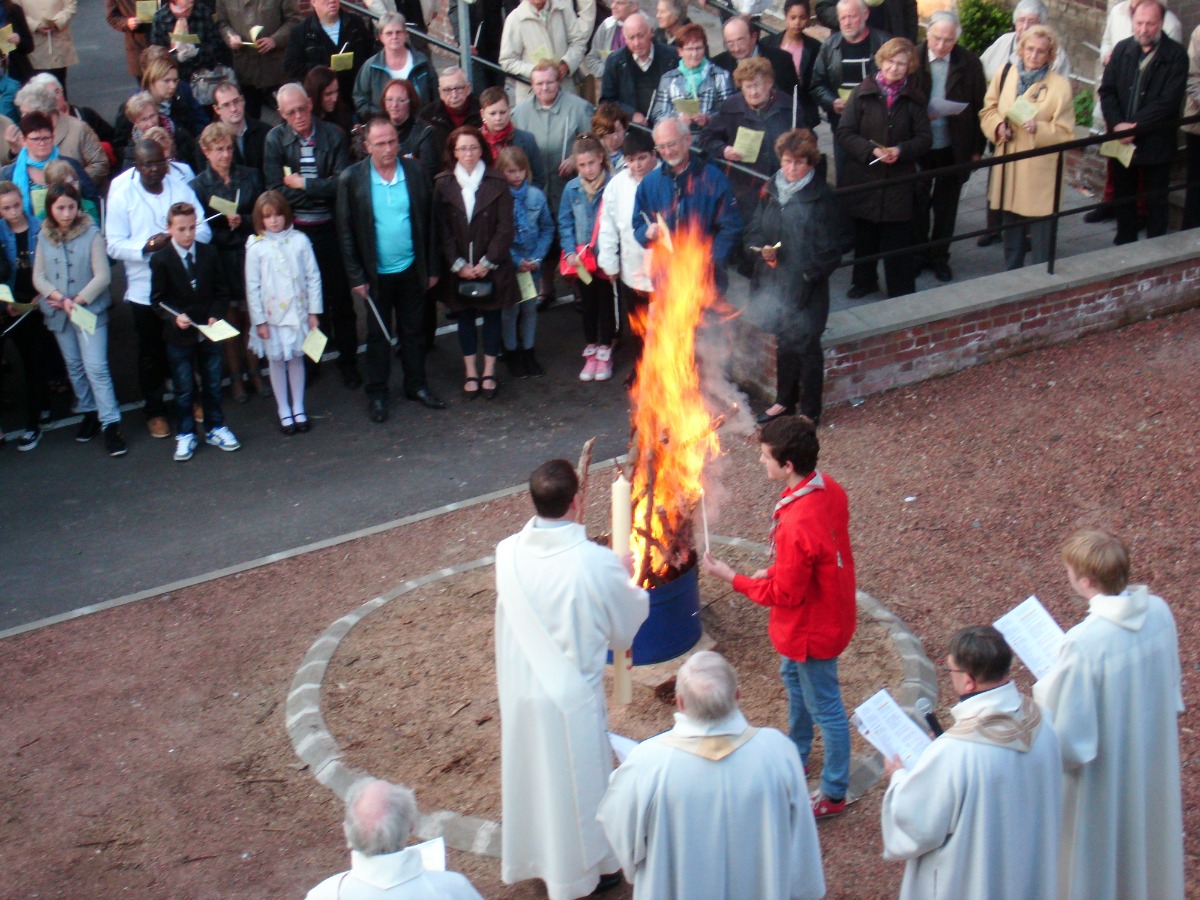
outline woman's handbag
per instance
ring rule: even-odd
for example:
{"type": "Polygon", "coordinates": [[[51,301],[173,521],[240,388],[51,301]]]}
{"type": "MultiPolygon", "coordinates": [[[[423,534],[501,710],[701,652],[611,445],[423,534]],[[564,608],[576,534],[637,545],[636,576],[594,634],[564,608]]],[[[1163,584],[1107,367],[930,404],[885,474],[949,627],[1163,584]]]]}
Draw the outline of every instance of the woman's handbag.
{"type": "Polygon", "coordinates": [[[493,294],[494,286],[492,280],[466,280],[460,279],[458,283],[458,296],[470,299],[481,299],[489,297],[493,294]]]}
{"type": "MultiPolygon", "coordinates": [[[[579,260],[580,265],[590,274],[607,279],[607,275],[599,269],[594,249],[598,238],[598,231],[603,208],[603,201],[597,208],[594,223],[593,232],[589,244],[577,246],[575,253],[579,260]]],[[[579,278],[576,268],[566,263],[566,252],[564,251],[560,258],[560,272],[564,277],[579,278]]]]}

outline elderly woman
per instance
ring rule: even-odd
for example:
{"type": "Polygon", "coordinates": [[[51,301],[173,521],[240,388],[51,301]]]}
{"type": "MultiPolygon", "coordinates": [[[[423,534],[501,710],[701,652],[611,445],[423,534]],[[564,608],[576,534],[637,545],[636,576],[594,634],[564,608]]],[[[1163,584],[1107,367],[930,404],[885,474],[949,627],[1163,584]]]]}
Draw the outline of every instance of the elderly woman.
{"type": "MultiPolygon", "coordinates": [[[[775,173],[780,165],[773,148],[777,139],[792,126],[792,98],[780,94],[775,88],[773,67],[767,59],[755,56],[740,60],[732,76],[739,92],[728,98],[698,136],[699,145],[714,158],[723,159],[749,167],[765,176],[775,173]],[[734,147],[741,129],[761,136],[757,154],[749,159],[734,147]]],[[[762,184],[762,179],[732,169],[729,174],[739,207],[748,216],[755,207],[762,184]]]]}
{"type": "Polygon", "coordinates": [[[680,57],[679,66],[664,73],[659,82],[651,112],[650,120],[655,124],[667,118],[678,118],[693,131],[703,128],[735,89],[729,73],[709,60],[707,38],[703,28],[693,23],[680,29],[676,36],[680,57]]]}
{"type": "MultiPolygon", "coordinates": [[[[128,170],[134,166],[135,149],[139,141],[148,136],[153,129],[165,128],[165,119],[159,111],[159,104],[149,92],[142,91],[134,95],[127,100],[124,107],[124,113],[130,124],[130,131],[128,141],[121,153],[120,170],[128,170]]],[[[190,166],[197,156],[197,149],[195,141],[191,134],[177,125],[173,133],[167,132],[172,138],[172,151],[168,157],[182,160],[190,166]]]]}
{"type": "Polygon", "coordinates": [[[465,366],[464,399],[473,401],[481,394],[490,401],[497,393],[496,362],[501,349],[502,310],[518,301],[516,275],[510,252],[514,234],[513,199],[504,178],[493,170],[487,141],[476,127],[462,126],[452,132],[446,142],[447,169],[437,176],[434,186],[435,217],[440,230],[442,253],[451,276],[443,299],[449,309],[457,313],[457,332],[465,366]],[[483,370],[481,376],[477,362],[478,340],[475,322],[477,315],[483,318],[483,370]]]}
{"type": "Polygon", "coordinates": [[[658,26],[655,31],[653,37],[656,42],[669,46],[674,46],[677,42],[679,31],[686,26],[692,24],[687,15],[687,0],[658,0],[655,11],[655,20],[658,26]]]}
{"type": "MultiPolygon", "coordinates": [[[[188,132],[187,148],[184,141],[177,137],[176,142],[181,150],[194,150],[194,118],[190,105],[179,95],[180,77],[179,67],[170,58],[158,57],[148,61],[143,71],[142,84],[143,91],[153,102],[159,117],[157,122],[174,135],[178,129],[188,132]]],[[[131,139],[133,124],[128,108],[129,100],[122,106],[115,119],[114,149],[119,159],[124,156],[127,149],[138,141],[131,139]]],[[[145,108],[140,105],[146,99],[139,94],[134,96],[139,98],[138,115],[145,108]]]]}
{"type": "Polygon", "coordinates": [[[236,215],[221,214],[211,221],[212,244],[218,251],[222,269],[226,273],[232,299],[226,317],[243,334],[224,342],[225,357],[231,381],[231,396],[235,402],[242,403],[250,399],[243,382],[248,378],[253,389],[263,396],[272,395],[260,380],[258,359],[247,349],[250,321],[247,311],[244,278],[246,241],[254,234],[253,213],[256,201],[264,190],[262,176],[258,170],[234,164],[234,133],[229,126],[219,122],[208,125],[200,135],[199,145],[208,164],[189,184],[204,207],[203,219],[218,213],[212,202],[236,205],[236,215]]]}
{"type": "MultiPolygon", "coordinates": [[[[1051,69],[1059,45],[1055,33],[1044,25],[1028,27],[1018,42],[1018,63],[1001,69],[991,81],[979,118],[984,135],[996,144],[997,158],[1072,140],[1075,121],[1071,84],[1051,69]]],[[[1001,211],[1006,268],[1010,270],[1024,266],[1026,237],[1032,237],[1032,263],[1045,262],[1049,257],[1051,226],[1049,221],[1030,223],[1025,220],[1053,214],[1057,153],[999,165],[990,180],[989,209],[1001,211]]]]}
{"type": "Polygon", "coordinates": [[[815,136],[807,129],[793,129],[783,134],[774,141],[773,151],[781,166],[769,182],[744,236],[745,252],[756,259],[752,295],[766,296],[778,312],[775,320],[777,387],[775,401],[758,419],[760,425],[798,410],[817,423],[822,410],[823,356],[820,341],[828,315],[830,301],[828,279],[841,257],[834,226],[838,216],[828,183],[816,173],[821,157],[815,136]]]}
{"type": "MultiPolygon", "coordinates": [[[[913,88],[908,79],[919,64],[913,44],[905,38],[891,38],[875,54],[877,73],[852,90],[835,135],[845,154],[844,186],[870,185],[843,197],[840,205],[853,221],[855,259],[886,252],[884,271],[888,298],[914,292],[916,272],[909,257],[902,252],[911,242],[915,190],[912,181],[890,186],[895,179],[917,172],[917,161],[931,148],[932,138],[925,97],[913,88]]],[[[860,299],[878,290],[877,263],[855,263],[848,299],[860,299]]]]}
{"type": "Polygon", "coordinates": [[[376,30],[382,49],[365,63],[357,75],[353,96],[355,108],[363,120],[371,115],[383,113],[379,98],[388,81],[404,79],[412,83],[420,98],[422,106],[436,99],[437,76],[428,57],[408,46],[408,35],[404,15],[393,12],[381,16],[376,23],[376,30]]]}

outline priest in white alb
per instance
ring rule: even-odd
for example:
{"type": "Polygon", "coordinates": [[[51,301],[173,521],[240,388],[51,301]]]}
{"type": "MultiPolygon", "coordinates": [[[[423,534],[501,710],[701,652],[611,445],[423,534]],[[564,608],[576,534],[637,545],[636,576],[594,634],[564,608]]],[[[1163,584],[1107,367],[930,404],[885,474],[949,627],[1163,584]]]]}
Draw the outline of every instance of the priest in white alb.
{"type": "Polygon", "coordinates": [[[910,771],[895,756],[885,764],[885,779],[889,780],[881,811],[884,858],[907,861],[900,897],[906,900],[957,900],[962,897],[995,900],[1055,900],[1062,782],[1058,740],[1048,717],[1008,679],[1013,655],[1003,636],[992,625],[962,629],[951,638],[945,660],[951,683],[961,700],[950,710],[955,723],[926,748],[910,771]]]}
{"type": "Polygon", "coordinates": [[[530,477],[530,490],[536,514],[519,533],[500,542],[496,554],[497,603],[495,629],[497,675],[501,720],[502,816],[502,880],[509,884],[532,878],[544,880],[550,900],[572,900],[621,883],[616,860],[595,815],[614,764],[609,742],[603,676],[609,647],[618,653],[628,649],[648,612],[648,594],[631,583],[631,562],[588,540],[584,527],[575,521],[580,502],[578,478],[569,461],[553,460],[539,466],[530,477]]]}
{"type": "Polygon", "coordinates": [[[1034,695],[1053,719],[1062,747],[1065,798],[1060,860],[1060,898],[1087,900],[1161,900],[1184,897],[1182,810],[1177,716],[1183,711],[1177,631],[1170,607],[1143,585],[1128,585],[1130,565],[1127,548],[1119,538],[1098,528],[1085,528],[1068,538],[1061,553],[1073,592],[1088,602],[1088,617],[1067,632],[1057,663],[1034,687],[1034,695]]]}
{"type": "Polygon", "coordinates": [[[679,670],[676,687],[677,710],[673,729],[639,744],[612,776],[598,816],[626,874],[634,882],[634,900],[753,898],[757,900],[803,900],[825,896],[825,883],[815,821],[798,752],[790,739],[775,729],[750,727],[739,709],[736,673],[726,660],[714,651],[702,651],[692,656],[679,670]]]}

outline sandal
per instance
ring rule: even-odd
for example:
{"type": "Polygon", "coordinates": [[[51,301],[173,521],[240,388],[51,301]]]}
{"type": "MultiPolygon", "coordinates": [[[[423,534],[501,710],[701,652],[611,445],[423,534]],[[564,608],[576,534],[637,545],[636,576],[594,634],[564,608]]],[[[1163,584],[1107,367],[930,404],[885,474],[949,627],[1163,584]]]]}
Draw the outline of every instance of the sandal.
{"type": "Polygon", "coordinates": [[[463,397],[468,401],[476,399],[479,395],[480,391],[479,387],[481,379],[477,377],[466,377],[462,391],[463,397]],[[476,385],[475,389],[469,389],[472,384],[476,385]]]}
{"type": "Polygon", "coordinates": [[[481,385],[481,392],[485,400],[490,400],[494,399],[498,391],[498,380],[493,374],[489,376],[484,376],[480,379],[481,385]],[[483,385],[487,382],[493,383],[491,389],[483,385]]]}

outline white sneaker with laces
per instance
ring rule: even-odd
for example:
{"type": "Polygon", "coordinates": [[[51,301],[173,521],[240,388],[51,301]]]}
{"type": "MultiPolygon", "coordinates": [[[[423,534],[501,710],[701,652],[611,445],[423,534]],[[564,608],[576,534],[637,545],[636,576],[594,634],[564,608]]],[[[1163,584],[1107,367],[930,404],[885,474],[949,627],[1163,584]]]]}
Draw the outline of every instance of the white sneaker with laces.
{"type": "Polygon", "coordinates": [[[596,357],[596,368],[594,376],[594,381],[606,381],[612,379],[613,365],[611,360],[612,350],[610,346],[601,346],[597,348],[596,357]]]}
{"type": "Polygon", "coordinates": [[[595,378],[598,363],[596,354],[598,349],[596,345],[588,345],[584,350],[582,355],[585,359],[585,363],[584,367],[579,374],[579,380],[586,382],[592,382],[595,378]]]}
{"type": "Polygon", "coordinates": [[[176,442],[174,454],[174,461],[186,461],[191,459],[197,446],[197,440],[194,434],[181,434],[176,436],[176,442]]]}
{"type": "Polygon", "coordinates": [[[206,444],[216,447],[224,451],[236,451],[242,446],[230,429],[224,426],[220,426],[209,431],[206,436],[206,444]]]}

